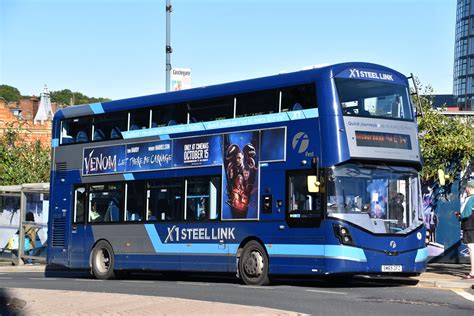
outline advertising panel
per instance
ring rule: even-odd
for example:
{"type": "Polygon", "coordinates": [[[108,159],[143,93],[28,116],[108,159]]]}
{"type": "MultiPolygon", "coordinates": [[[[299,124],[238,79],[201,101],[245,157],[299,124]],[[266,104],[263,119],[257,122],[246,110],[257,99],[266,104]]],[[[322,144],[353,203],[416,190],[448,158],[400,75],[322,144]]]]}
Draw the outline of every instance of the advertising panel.
{"type": "Polygon", "coordinates": [[[171,141],[160,141],[158,142],[154,142],[134,144],[130,144],[126,146],[126,171],[128,172],[132,171],[151,170],[157,170],[171,167],[172,155],[171,141]]]}
{"type": "Polygon", "coordinates": [[[173,167],[209,166],[214,165],[222,165],[222,135],[213,135],[209,136],[188,138],[177,139],[173,141],[173,167]]]}
{"type": "Polygon", "coordinates": [[[251,132],[244,132],[224,135],[224,152],[225,156],[224,171],[225,175],[223,181],[226,194],[223,194],[223,206],[222,219],[258,219],[258,180],[259,172],[258,168],[259,162],[259,131],[253,131],[251,132]]]}

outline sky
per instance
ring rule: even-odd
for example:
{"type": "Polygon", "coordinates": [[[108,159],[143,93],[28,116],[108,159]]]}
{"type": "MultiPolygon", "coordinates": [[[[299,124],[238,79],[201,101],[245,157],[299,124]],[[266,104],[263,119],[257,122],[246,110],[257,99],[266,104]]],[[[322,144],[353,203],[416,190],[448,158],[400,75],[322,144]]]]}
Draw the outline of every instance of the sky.
{"type": "MultiPolygon", "coordinates": [[[[432,85],[435,94],[452,94],[452,87],[456,0],[219,0],[171,0],[173,11],[171,18],[171,65],[176,68],[192,68],[191,86],[197,87],[254,78],[302,69],[307,66],[355,61],[371,62],[390,67],[406,75],[415,74],[424,85],[432,85]]],[[[16,87],[25,95],[39,95],[45,83],[51,91],[66,89],[80,92],[90,97],[107,97],[113,100],[165,92],[165,45],[166,27],[165,0],[0,0],[0,83],[16,87]]]]}

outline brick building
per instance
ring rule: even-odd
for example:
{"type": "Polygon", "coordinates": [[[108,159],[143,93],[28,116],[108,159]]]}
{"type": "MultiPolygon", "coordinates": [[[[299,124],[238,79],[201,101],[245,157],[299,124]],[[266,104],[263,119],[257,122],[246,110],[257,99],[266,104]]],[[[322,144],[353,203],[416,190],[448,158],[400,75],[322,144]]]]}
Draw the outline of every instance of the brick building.
{"type": "MultiPolygon", "coordinates": [[[[35,116],[37,115],[39,109],[40,101],[37,97],[34,96],[29,99],[24,99],[17,103],[8,103],[0,97],[0,135],[3,135],[7,128],[12,127],[20,127],[29,135],[28,138],[32,141],[40,140],[43,145],[49,147],[51,144],[52,124],[51,117],[49,119],[42,121],[35,120],[35,116]]],[[[51,106],[53,113],[56,111],[56,105],[54,102],[51,106]]]]}

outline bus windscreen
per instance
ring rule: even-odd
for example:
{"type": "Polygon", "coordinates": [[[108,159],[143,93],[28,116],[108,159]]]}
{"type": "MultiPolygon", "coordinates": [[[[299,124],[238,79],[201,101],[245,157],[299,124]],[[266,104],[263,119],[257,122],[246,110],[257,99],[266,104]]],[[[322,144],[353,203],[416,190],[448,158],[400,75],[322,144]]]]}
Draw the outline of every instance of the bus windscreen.
{"type": "Polygon", "coordinates": [[[392,119],[396,119],[409,121],[413,121],[413,114],[411,104],[409,100],[407,87],[403,85],[384,82],[357,79],[335,78],[338,94],[344,116],[353,116],[392,119]]]}

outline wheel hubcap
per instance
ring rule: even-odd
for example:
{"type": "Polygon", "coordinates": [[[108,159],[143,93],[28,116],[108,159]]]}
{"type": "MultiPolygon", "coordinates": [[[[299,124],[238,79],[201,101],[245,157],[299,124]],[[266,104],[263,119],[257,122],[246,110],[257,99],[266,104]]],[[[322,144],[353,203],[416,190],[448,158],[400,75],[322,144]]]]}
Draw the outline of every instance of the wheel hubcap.
{"type": "Polygon", "coordinates": [[[105,273],[109,270],[110,266],[110,256],[109,252],[105,249],[100,249],[97,254],[96,259],[96,266],[100,273],[105,273]]]}
{"type": "Polygon", "coordinates": [[[258,277],[263,274],[264,264],[263,257],[261,253],[256,250],[252,250],[249,254],[246,259],[244,265],[245,274],[251,277],[258,277]]]}

